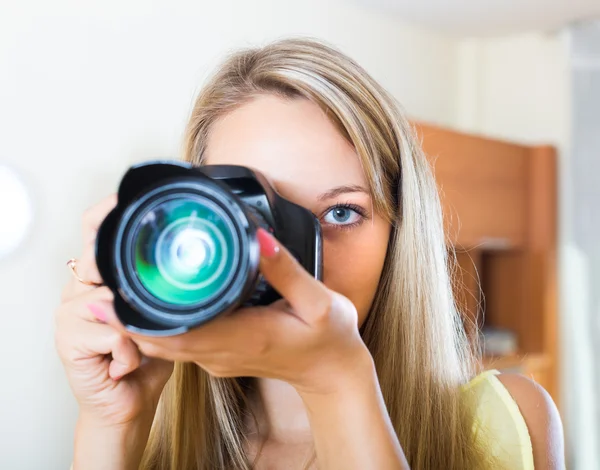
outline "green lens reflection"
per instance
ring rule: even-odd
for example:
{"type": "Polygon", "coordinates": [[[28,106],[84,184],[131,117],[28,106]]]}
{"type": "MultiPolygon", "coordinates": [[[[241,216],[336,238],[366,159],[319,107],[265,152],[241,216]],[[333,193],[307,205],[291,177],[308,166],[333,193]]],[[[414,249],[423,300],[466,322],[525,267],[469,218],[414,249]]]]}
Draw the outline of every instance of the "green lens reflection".
{"type": "Polygon", "coordinates": [[[225,213],[209,202],[189,196],[181,196],[166,200],[150,207],[143,216],[133,236],[134,265],[138,278],[149,294],[164,302],[179,305],[187,305],[205,302],[217,295],[233,273],[236,256],[235,234],[225,218],[225,213]]]}

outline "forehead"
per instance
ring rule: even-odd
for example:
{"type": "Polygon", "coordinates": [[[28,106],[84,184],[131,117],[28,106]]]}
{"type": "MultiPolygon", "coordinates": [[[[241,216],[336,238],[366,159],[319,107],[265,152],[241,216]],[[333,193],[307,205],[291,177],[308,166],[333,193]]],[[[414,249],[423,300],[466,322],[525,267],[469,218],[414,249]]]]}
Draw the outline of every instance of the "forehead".
{"type": "Polygon", "coordinates": [[[353,147],[338,131],[318,105],[306,99],[285,99],[269,95],[258,97],[221,118],[212,127],[206,148],[205,163],[210,164],[228,164],[248,166],[261,171],[274,182],[278,190],[290,197],[303,200],[337,186],[354,184],[367,187],[359,159],[353,147]]]}

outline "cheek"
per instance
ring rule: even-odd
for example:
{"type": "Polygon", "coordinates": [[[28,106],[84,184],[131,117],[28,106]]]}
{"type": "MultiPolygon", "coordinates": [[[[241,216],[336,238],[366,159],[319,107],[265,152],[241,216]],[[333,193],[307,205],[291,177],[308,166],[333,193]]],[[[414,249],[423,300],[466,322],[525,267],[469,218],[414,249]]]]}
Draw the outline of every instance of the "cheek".
{"type": "Polygon", "coordinates": [[[378,287],[386,254],[389,237],[389,230],[374,231],[372,227],[361,228],[347,233],[341,233],[324,237],[324,282],[328,288],[345,296],[351,300],[357,309],[359,318],[359,327],[363,324],[369,311],[378,287]]]}

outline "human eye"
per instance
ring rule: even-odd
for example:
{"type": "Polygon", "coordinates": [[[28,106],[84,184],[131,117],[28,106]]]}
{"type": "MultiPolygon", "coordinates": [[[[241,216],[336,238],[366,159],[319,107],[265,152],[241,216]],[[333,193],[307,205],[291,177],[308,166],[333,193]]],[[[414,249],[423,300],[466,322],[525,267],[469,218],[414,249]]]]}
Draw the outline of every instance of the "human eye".
{"type": "Polygon", "coordinates": [[[360,225],[366,217],[364,209],[359,206],[352,204],[338,204],[327,209],[322,219],[323,223],[326,225],[332,226],[336,228],[347,229],[360,225]]]}

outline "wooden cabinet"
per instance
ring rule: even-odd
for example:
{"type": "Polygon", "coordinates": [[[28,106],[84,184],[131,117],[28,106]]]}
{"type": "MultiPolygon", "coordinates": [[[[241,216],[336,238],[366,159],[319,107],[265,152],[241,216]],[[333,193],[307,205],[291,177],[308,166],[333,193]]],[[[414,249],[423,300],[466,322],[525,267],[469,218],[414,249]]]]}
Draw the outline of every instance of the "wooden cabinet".
{"type": "Polygon", "coordinates": [[[476,334],[472,324],[508,329],[516,335],[518,349],[516,353],[498,357],[483,357],[483,367],[521,372],[534,378],[558,401],[557,373],[558,363],[557,343],[556,236],[557,231],[556,152],[551,146],[526,146],[470,135],[416,122],[416,129],[432,165],[442,200],[449,247],[455,254],[458,264],[456,297],[465,315],[467,329],[476,334]]]}

